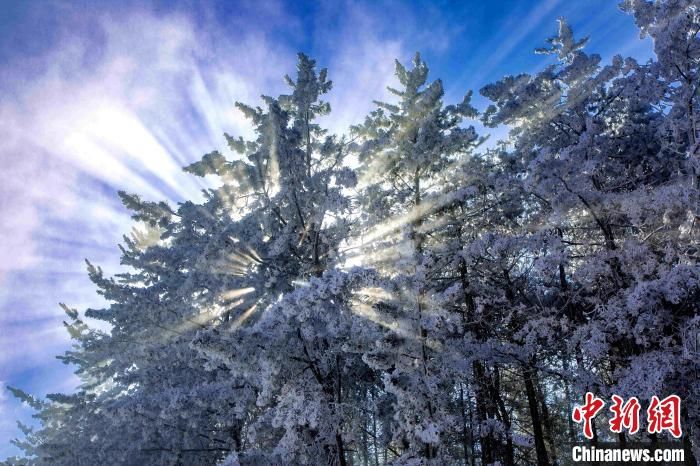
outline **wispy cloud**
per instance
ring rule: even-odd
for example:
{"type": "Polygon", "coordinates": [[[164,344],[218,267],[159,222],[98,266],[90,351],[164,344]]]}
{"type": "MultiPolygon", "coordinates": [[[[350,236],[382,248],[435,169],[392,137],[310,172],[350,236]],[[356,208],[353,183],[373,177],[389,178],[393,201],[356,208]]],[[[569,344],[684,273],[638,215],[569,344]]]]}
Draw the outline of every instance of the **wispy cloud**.
{"type": "Polygon", "coordinates": [[[374,100],[384,100],[390,97],[387,86],[395,85],[394,66],[394,59],[403,59],[407,53],[403,42],[397,37],[380,37],[377,32],[381,30],[379,19],[361,5],[346,5],[343,11],[345,20],[338,30],[333,31],[323,27],[319,35],[326,37],[332,36],[335,44],[327,65],[331,78],[334,82],[334,89],[329,99],[333,112],[327,119],[327,124],[336,132],[345,132],[350,125],[360,123],[366,114],[375,107],[374,100]]]}
{"type": "MultiPolygon", "coordinates": [[[[83,257],[90,257],[115,272],[118,262],[117,243],[130,226],[128,215],[116,202],[116,189],[138,192],[151,199],[176,201],[199,196],[202,181],[184,174],[180,168],[211,149],[223,147],[223,130],[247,134],[248,128],[233,108],[234,100],[258,100],[257,92],[268,87],[293,65],[294,55],[283,48],[268,47],[263,37],[242,36],[236,43],[226,38],[228,53],[215,62],[206,56],[213,38],[199,31],[190,19],[177,15],[160,16],[135,10],[119,16],[96,16],[93,22],[104,42],[99,52],[88,46],[95,37],[67,35],[61,45],[48,52],[41,67],[17,66],[14,78],[5,82],[7,98],[0,105],[0,163],[3,168],[0,183],[0,317],[0,378],[43,395],[51,391],[70,390],[75,382],[52,357],[67,347],[67,336],[61,324],[62,313],[56,304],[61,300],[80,307],[101,305],[84,273],[83,257]],[[42,371],[44,382],[27,378],[42,371]]],[[[0,403],[11,422],[0,425],[0,445],[16,434],[13,418],[26,418],[11,399],[0,403]]]]}

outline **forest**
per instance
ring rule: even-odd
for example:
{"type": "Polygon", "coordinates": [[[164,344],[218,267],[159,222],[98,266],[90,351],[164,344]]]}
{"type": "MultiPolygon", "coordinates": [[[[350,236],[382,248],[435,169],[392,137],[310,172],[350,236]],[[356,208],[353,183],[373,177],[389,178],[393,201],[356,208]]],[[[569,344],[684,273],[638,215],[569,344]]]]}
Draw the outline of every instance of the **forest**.
{"type": "Polygon", "coordinates": [[[102,309],[77,310],[63,304],[73,347],[58,358],[74,367],[82,383],[76,393],[57,393],[41,399],[14,387],[12,393],[35,410],[36,422],[15,443],[24,454],[4,460],[7,465],[92,465],[96,464],[241,465],[305,464],[351,466],[408,465],[568,465],[572,443],[674,441],[688,449],[687,465],[700,456],[700,115],[700,8],[697,0],[624,1],[620,7],[654,43],[654,59],[644,63],[618,55],[605,62],[562,20],[538,53],[551,55],[551,64],[536,72],[507,76],[477,91],[491,103],[484,109],[474,108],[470,90],[460,102],[444,103],[444,88],[417,53],[411,63],[396,62],[394,100],[383,102],[344,134],[331,134],[321,123],[331,110],[324,98],[333,91],[331,77],[310,57],[300,52],[295,76],[286,76],[288,94],[264,98],[261,106],[237,105],[256,132],[252,140],[226,134],[228,145],[183,168],[189,175],[213,181],[202,202],[190,200],[175,205],[119,191],[137,226],[120,244],[122,272],[110,277],[87,261],[88,276],[109,305],[102,309]],[[609,430],[611,396],[638,399],[645,414],[653,397],[680,396],[682,434],[648,433],[644,414],[638,433],[609,430]],[[571,414],[589,392],[609,403],[592,423],[591,440],[571,414]],[[508,137],[495,143],[474,128],[508,127],[508,137]]]}

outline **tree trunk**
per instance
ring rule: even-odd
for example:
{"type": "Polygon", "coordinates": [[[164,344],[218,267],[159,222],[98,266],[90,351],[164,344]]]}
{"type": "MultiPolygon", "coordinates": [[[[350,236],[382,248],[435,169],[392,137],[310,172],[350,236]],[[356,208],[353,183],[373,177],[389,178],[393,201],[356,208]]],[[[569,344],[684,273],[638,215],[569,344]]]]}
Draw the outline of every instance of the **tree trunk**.
{"type": "MultiPolygon", "coordinates": [[[[341,466],[347,466],[344,444],[342,437],[342,413],[336,413],[340,420],[337,427],[336,436],[336,443],[338,452],[339,464],[341,466]]],[[[340,355],[336,354],[336,366],[337,388],[337,405],[336,409],[339,410],[342,403],[342,376],[340,355]]]]}
{"type": "Polygon", "coordinates": [[[462,422],[462,433],[461,437],[464,457],[464,465],[467,466],[473,445],[473,441],[471,439],[472,435],[471,430],[468,430],[467,423],[467,413],[464,395],[464,390],[462,382],[460,380],[459,384],[460,400],[460,407],[462,422]]]}
{"type": "Polygon", "coordinates": [[[503,399],[500,392],[500,371],[497,365],[493,367],[493,383],[491,387],[491,396],[498,410],[500,422],[503,424],[505,431],[506,442],[501,451],[502,458],[506,466],[514,466],[514,451],[512,437],[512,423],[503,399]]]}
{"type": "Polygon", "coordinates": [[[523,371],[526,392],[533,428],[533,432],[535,439],[535,447],[537,458],[537,462],[539,466],[549,466],[549,461],[547,451],[545,445],[540,413],[539,410],[535,382],[536,373],[534,368],[530,367],[525,367],[523,371]]]}
{"type": "MultiPolygon", "coordinates": [[[[571,387],[568,378],[564,382],[566,402],[567,406],[568,437],[570,442],[575,442],[576,438],[574,423],[572,418],[573,406],[571,391],[571,387]]],[[[569,366],[569,356],[565,355],[563,359],[563,367],[564,371],[568,376],[569,366]]]]}
{"type": "MultiPolygon", "coordinates": [[[[481,432],[481,428],[487,419],[495,419],[496,406],[492,399],[489,387],[489,375],[483,363],[477,360],[472,363],[474,391],[476,404],[476,419],[479,426],[479,438],[481,449],[481,464],[486,465],[495,462],[497,441],[491,431],[485,434],[481,432]]],[[[481,325],[474,322],[475,302],[469,291],[469,285],[466,273],[466,264],[461,260],[459,267],[460,278],[464,295],[465,305],[464,318],[465,332],[472,331],[476,340],[480,342],[485,341],[485,333],[481,325]]]]}
{"type": "Polygon", "coordinates": [[[544,429],[545,437],[551,453],[553,464],[557,464],[556,445],[554,441],[554,429],[553,424],[546,401],[542,387],[541,381],[538,378],[536,384],[538,396],[540,403],[542,418],[544,429]]]}
{"type": "Polygon", "coordinates": [[[494,419],[495,408],[491,402],[487,379],[488,375],[483,364],[479,361],[475,361],[473,365],[474,381],[475,385],[476,413],[477,421],[479,424],[482,466],[496,462],[496,452],[497,442],[492,432],[485,433],[481,432],[481,428],[488,419],[494,419]]]}
{"type": "Polygon", "coordinates": [[[373,440],[374,452],[375,466],[379,466],[379,446],[377,442],[377,429],[376,414],[377,416],[376,407],[376,397],[373,386],[371,390],[372,400],[372,404],[373,408],[372,412],[373,432],[373,440]]]}

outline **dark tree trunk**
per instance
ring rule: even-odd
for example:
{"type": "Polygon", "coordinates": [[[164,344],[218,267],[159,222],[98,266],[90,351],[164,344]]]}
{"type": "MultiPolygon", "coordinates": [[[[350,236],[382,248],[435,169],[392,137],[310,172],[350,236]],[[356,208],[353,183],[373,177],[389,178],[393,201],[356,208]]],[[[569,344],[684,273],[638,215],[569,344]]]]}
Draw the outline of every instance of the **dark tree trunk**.
{"type": "MultiPolygon", "coordinates": [[[[484,364],[477,360],[472,363],[474,391],[476,406],[476,419],[479,426],[479,435],[481,450],[481,464],[486,465],[496,461],[497,440],[491,432],[485,435],[481,434],[481,426],[489,419],[494,419],[496,414],[496,405],[491,395],[489,375],[484,364]]],[[[465,261],[461,261],[459,267],[460,278],[464,294],[465,306],[464,316],[465,330],[473,332],[475,339],[480,342],[485,341],[486,336],[481,324],[473,323],[474,319],[475,305],[474,300],[470,293],[465,261]]]]}
{"type": "MultiPolygon", "coordinates": [[[[488,376],[483,364],[476,360],[473,364],[473,370],[475,382],[476,416],[480,427],[489,419],[494,419],[495,408],[492,402],[489,391],[488,376]]],[[[485,465],[496,462],[496,454],[497,442],[493,434],[490,432],[486,435],[480,433],[481,454],[482,464],[485,465]]]]}
{"type": "Polygon", "coordinates": [[[551,453],[553,464],[557,464],[556,445],[554,441],[554,431],[553,422],[549,412],[544,394],[540,380],[537,380],[537,385],[536,383],[540,403],[542,418],[544,429],[545,437],[551,453]]]}
{"type": "MultiPolygon", "coordinates": [[[[567,377],[564,381],[566,402],[567,406],[568,437],[570,442],[575,443],[576,437],[573,419],[571,415],[573,411],[573,404],[572,400],[570,383],[567,377]]],[[[563,359],[563,367],[564,371],[568,376],[569,366],[569,356],[565,355],[563,359]]]]}
{"type": "Polygon", "coordinates": [[[462,428],[461,437],[464,459],[464,465],[468,466],[469,462],[469,458],[472,453],[473,444],[471,426],[468,427],[466,404],[464,394],[464,390],[462,382],[459,383],[460,401],[460,407],[462,423],[462,428]]]}
{"type": "MultiPolygon", "coordinates": [[[[337,427],[336,438],[336,445],[338,450],[339,466],[347,466],[344,443],[342,437],[342,420],[337,427]]],[[[336,355],[336,366],[337,388],[337,406],[339,410],[342,403],[342,376],[340,355],[336,355]]]]}
{"type": "Polygon", "coordinates": [[[526,393],[533,426],[533,432],[535,439],[535,447],[537,458],[537,462],[539,466],[549,466],[549,461],[544,439],[541,416],[539,411],[537,395],[535,384],[536,370],[531,367],[525,367],[523,371],[526,393]]]}

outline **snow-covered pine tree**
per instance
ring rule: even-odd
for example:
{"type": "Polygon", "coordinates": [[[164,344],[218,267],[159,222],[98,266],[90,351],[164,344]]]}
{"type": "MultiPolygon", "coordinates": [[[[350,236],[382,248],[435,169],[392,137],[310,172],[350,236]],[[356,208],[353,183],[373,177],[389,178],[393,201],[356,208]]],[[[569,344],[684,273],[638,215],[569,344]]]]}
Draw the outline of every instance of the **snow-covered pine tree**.
{"type": "MultiPolygon", "coordinates": [[[[698,194],[692,179],[692,157],[686,123],[676,124],[680,105],[667,102],[679,93],[673,79],[663,79],[661,69],[675,66],[652,61],[645,65],[617,57],[607,66],[600,67],[600,57],[583,52],[584,41],[576,41],[569,26],[562,19],[558,34],[542,52],[556,54],[558,62],[533,76],[523,75],[507,78],[481,91],[496,104],[486,112],[486,123],[513,125],[514,156],[524,165],[523,188],[529,195],[530,213],[524,225],[532,242],[519,264],[528,266],[531,309],[520,332],[528,354],[537,355],[537,371],[550,372],[548,368],[561,368],[564,383],[573,383],[577,394],[590,389],[608,397],[613,393],[648,399],[654,394],[683,393],[693,407],[693,397],[679,380],[693,364],[687,359],[686,338],[697,317],[698,265],[695,253],[698,194]],[[563,337],[559,345],[551,335],[563,337]]],[[[666,48],[687,47],[696,40],[690,22],[686,24],[683,44],[668,40],[655,42],[659,58],[673,53],[666,48]]],[[[695,17],[695,8],[687,4],[683,13],[695,17]]],[[[657,25],[660,29],[679,26],[673,21],[657,25]]],[[[637,8],[646,11],[652,4],[637,2],[637,8]]]]}
{"type": "Polygon", "coordinates": [[[476,111],[470,104],[470,93],[459,104],[444,106],[442,100],[444,91],[440,80],[428,83],[428,68],[417,53],[410,69],[396,61],[396,74],[401,88],[388,90],[398,97],[397,103],[378,103],[378,109],[372,112],[363,125],[353,128],[361,140],[359,155],[364,186],[360,197],[363,207],[362,240],[366,262],[390,279],[391,289],[384,289],[382,312],[391,325],[387,326],[382,343],[366,356],[382,374],[383,390],[392,402],[390,429],[400,457],[398,461],[406,464],[434,459],[444,461],[451,456],[442,437],[450,433],[456,422],[448,406],[453,387],[455,356],[445,341],[455,324],[455,316],[434,299],[435,283],[442,270],[436,261],[441,249],[440,242],[432,239],[442,229],[441,214],[460,194],[446,191],[440,184],[442,173],[458,165],[479,142],[474,129],[459,126],[464,119],[476,116],[476,111]]]}
{"type": "MultiPolygon", "coordinates": [[[[232,320],[230,328],[212,327],[199,333],[193,344],[209,362],[211,367],[221,367],[243,378],[246,391],[254,394],[254,404],[241,412],[243,423],[241,444],[227,459],[248,464],[302,463],[327,462],[345,465],[350,457],[347,444],[354,439],[349,433],[358,414],[347,401],[372,375],[357,351],[348,350],[350,335],[361,336],[366,319],[357,318],[349,307],[348,282],[361,281],[362,273],[353,277],[335,269],[342,258],[338,248],[347,235],[350,203],[343,191],[356,184],[355,173],[342,164],[348,148],[345,141],[325,136],[314,121],[314,116],[331,110],[318,98],[331,88],[324,69],[316,75],[313,61],[300,54],[297,81],[286,78],[294,92],[270,103],[270,113],[277,122],[272,133],[268,128],[268,117],[258,110],[246,109],[259,129],[258,143],[245,146],[251,163],[245,168],[254,172],[257,167],[274,167],[276,186],[252,188],[245,201],[250,213],[232,224],[229,233],[237,242],[238,256],[247,257],[246,250],[253,251],[255,260],[248,263],[255,269],[236,270],[241,281],[222,290],[249,290],[255,306],[232,320]]],[[[217,168],[217,174],[226,178],[226,173],[217,168]]],[[[236,141],[234,147],[245,147],[236,141]]]]}
{"type": "MultiPolygon", "coordinates": [[[[48,418],[39,432],[30,435],[25,451],[40,464],[88,464],[95,461],[166,464],[179,463],[213,464],[230,452],[249,448],[246,426],[261,415],[260,398],[264,388],[282,389],[284,383],[247,357],[260,352],[250,339],[238,347],[231,345],[241,327],[254,325],[263,311],[295,288],[297,282],[320,276],[328,264],[337,260],[337,246],[347,230],[346,211],[350,204],[341,191],[355,183],[355,175],[341,164],[345,146],[313,124],[313,116],[330,110],[319,98],[331,88],[324,70],[317,74],[314,61],[300,53],[297,81],[288,79],[294,93],[276,100],[265,96],[266,110],[238,104],[254,125],[258,138],[254,142],[226,137],[238,157],[231,160],[214,151],[184,170],[200,176],[218,175],[223,185],[205,192],[205,203],[184,202],[174,210],[165,203],[145,202],[135,195],[121,194],[124,204],[135,213],[133,218],[161,231],[158,242],[145,248],[127,237],[121,262],[132,270],[108,280],[99,269],[89,265],[90,277],[111,305],[107,309],[86,311],[88,317],[106,321],[112,328],[106,333],[91,331],[70,310],[77,348],[66,355],[65,361],[79,364],[78,372],[85,384],[74,397],[53,397],[57,400],[41,406],[40,418],[48,418]],[[54,418],[46,413],[67,411],[66,415],[54,418]],[[59,446],[47,441],[54,438],[64,439],[59,446]]],[[[268,369],[278,356],[268,352],[268,369]]],[[[271,443],[280,437],[271,429],[271,443]]]]}

